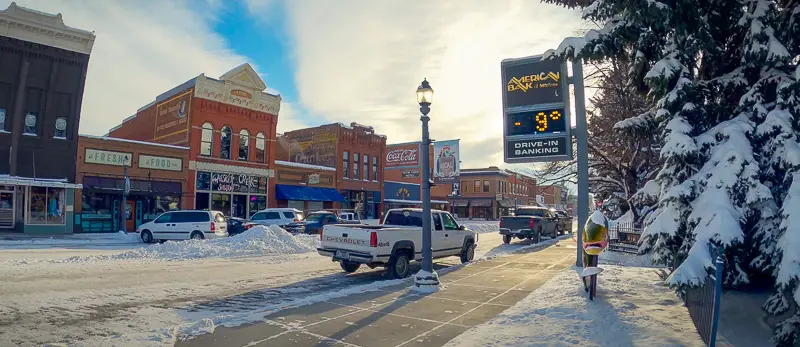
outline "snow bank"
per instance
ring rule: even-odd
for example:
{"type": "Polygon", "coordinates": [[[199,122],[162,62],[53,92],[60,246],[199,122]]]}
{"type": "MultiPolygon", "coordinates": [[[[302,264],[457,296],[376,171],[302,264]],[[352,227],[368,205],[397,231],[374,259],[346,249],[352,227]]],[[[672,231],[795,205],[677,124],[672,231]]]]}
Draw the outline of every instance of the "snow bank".
{"type": "Polygon", "coordinates": [[[46,237],[38,235],[34,236],[24,234],[11,236],[10,239],[0,239],[0,248],[11,247],[40,246],[74,246],[79,245],[83,246],[104,245],[135,244],[140,243],[139,234],[120,231],[118,233],[84,234],[57,235],[46,237]]]}
{"type": "Polygon", "coordinates": [[[578,278],[577,268],[565,269],[530,295],[488,322],[472,328],[449,342],[446,346],[662,346],[704,346],[692,323],[686,308],[670,289],[662,284],[652,269],[631,267],[603,266],[604,270],[599,276],[597,296],[594,301],[589,301],[578,278]]]}
{"type": "Polygon", "coordinates": [[[636,255],[619,252],[609,251],[608,250],[600,254],[599,259],[601,264],[607,264],[642,267],[660,268],[663,266],[658,266],[653,264],[652,254],[636,255]]]}
{"type": "Polygon", "coordinates": [[[67,262],[76,262],[106,260],[144,260],[148,259],[159,260],[184,260],[217,257],[228,258],[273,255],[284,255],[314,252],[319,245],[319,236],[305,235],[293,235],[274,225],[269,227],[257,226],[232,237],[216,239],[200,240],[171,241],[117,254],[82,257],[74,257],[66,259],[67,262]]]}
{"type": "Polygon", "coordinates": [[[478,233],[482,233],[499,232],[499,221],[459,221],[458,223],[463,226],[478,233]]]}

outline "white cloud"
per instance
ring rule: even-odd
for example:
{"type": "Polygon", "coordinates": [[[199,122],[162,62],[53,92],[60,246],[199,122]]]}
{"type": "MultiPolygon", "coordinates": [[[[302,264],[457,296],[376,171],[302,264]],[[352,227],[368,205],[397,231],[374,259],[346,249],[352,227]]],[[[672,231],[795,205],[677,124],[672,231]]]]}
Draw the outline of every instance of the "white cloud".
{"type": "MultiPolygon", "coordinates": [[[[462,159],[466,168],[502,164],[502,135],[500,61],[505,58],[539,54],[558,45],[564,37],[572,36],[581,23],[577,13],[555,6],[528,0],[510,1],[341,1],[329,2],[293,0],[285,2],[297,68],[295,79],[299,93],[299,101],[310,113],[322,115],[329,120],[347,123],[353,121],[374,126],[378,132],[388,135],[390,143],[418,140],[420,136],[420,124],[414,91],[425,76],[436,90],[431,115],[431,132],[433,138],[442,140],[460,138],[464,149],[462,159]]],[[[274,6],[273,0],[250,0],[250,8],[258,19],[274,6]]]]}
{"type": "MultiPolygon", "coordinates": [[[[121,1],[95,0],[74,1],[62,0],[16,0],[18,5],[49,13],[62,13],[65,23],[70,26],[95,32],[97,36],[90,61],[82,108],[80,132],[92,134],[103,134],[139,108],[154,100],[156,96],[202,73],[212,77],[216,77],[248,60],[227,49],[224,40],[209,27],[214,20],[215,9],[222,4],[219,0],[208,0],[204,3],[188,0],[172,2],[156,0],[121,1]]],[[[0,1],[0,7],[6,8],[11,1],[0,1]]]]}

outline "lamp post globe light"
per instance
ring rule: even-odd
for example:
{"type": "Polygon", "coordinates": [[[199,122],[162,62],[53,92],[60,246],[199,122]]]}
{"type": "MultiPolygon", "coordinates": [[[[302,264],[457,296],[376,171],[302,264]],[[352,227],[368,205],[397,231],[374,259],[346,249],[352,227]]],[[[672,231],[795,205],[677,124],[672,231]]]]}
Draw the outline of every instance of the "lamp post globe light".
{"type": "Polygon", "coordinates": [[[422,165],[422,227],[423,231],[422,246],[422,269],[415,276],[415,290],[426,292],[434,292],[439,290],[440,283],[438,278],[438,274],[433,270],[432,263],[432,233],[431,198],[430,193],[431,185],[429,151],[429,147],[432,142],[429,136],[429,130],[428,126],[430,106],[433,95],[433,90],[425,78],[416,92],[421,114],[420,119],[422,123],[422,139],[420,161],[422,165]]]}

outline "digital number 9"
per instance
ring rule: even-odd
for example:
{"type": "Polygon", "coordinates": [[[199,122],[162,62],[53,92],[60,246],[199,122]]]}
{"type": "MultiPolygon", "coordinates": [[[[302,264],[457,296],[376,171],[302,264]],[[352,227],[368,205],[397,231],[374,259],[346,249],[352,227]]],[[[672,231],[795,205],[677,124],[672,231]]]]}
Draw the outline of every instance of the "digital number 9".
{"type": "Polygon", "coordinates": [[[536,129],[538,132],[542,132],[546,131],[548,127],[548,123],[547,116],[544,112],[540,112],[535,116],[536,124],[537,122],[536,129]]]}

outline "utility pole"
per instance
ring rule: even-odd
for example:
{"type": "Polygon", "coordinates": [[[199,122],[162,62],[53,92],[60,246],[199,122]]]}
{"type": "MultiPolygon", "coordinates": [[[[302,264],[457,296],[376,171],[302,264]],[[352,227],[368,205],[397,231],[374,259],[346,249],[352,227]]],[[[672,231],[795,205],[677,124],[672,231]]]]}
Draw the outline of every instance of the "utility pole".
{"type": "Polygon", "coordinates": [[[123,232],[127,232],[126,228],[127,198],[130,188],[130,184],[129,179],[127,173],[127,162],[129,159],[127,155],[123,158],[123,174],[124,178],[123,183],[122,206],[121,214],[121,220],[120,227],[123,232]]]}

